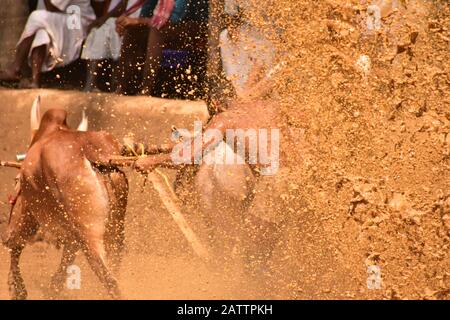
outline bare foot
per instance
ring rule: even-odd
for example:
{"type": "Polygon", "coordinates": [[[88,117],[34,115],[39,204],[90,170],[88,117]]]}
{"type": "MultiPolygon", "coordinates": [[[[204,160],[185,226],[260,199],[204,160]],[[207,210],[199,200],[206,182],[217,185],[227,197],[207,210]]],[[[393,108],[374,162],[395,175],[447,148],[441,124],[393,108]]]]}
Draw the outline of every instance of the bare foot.
{"type": "Polygon", "coordinates": [[[20,82],[19,87],[21,89],[36,89],[40,88],[39,84],[34,81],[31,81],[27,79],[25,79],[20,82]]]}
{"type": "Polygon", "coordinates": [[[96,87],[90,86],[86,86],[83,90],[83,92],[88,93],[101,93],[101,90],[96,87]]]}
{"type": "Polygon", "coordinates": [[[20,79],[20,72],[15,71],[11,68],[9,68],[3,71],[0,71],[0,81],[4,81],[8,82],[13,81],[19,81],[20,79]]]}
{"type": "Polygon", "coordinates": [[[31,82],[29,87],[27,88],[30,89],[36,89],[40,88],[40,85],[39,84],[35,82],[31,82]]]}

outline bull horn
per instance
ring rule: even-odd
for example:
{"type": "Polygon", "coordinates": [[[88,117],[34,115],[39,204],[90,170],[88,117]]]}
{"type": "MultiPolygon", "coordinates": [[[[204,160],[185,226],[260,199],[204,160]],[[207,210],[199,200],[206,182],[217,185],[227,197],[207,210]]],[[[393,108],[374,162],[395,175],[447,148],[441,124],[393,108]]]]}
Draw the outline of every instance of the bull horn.
{"type": "Polygon", "coordinates": [[[85,132],[88,131],[88,119],[86,115],[84,109],[82,112],[82,119],[77,129],[77,131],[81,131],[85,132]]]}
{"type": "Polygon", "coordinates": [[[32,139],[39,128],[41,116],[40,113],[40,109],[41,99],[39,94],[35,99],[32,106],[31,111],[30,123],[31,131],[32,139]]]}

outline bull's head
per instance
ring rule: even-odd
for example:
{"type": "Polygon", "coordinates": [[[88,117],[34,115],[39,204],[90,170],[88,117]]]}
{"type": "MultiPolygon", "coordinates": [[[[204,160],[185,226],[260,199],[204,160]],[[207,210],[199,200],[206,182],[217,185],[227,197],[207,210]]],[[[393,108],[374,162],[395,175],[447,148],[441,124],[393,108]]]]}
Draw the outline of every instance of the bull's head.
{"type": "MultiPolygon", "coordinates": [[[[40,96],[37,96],[34,101],[32,105],[30,118],[31,138],[32,143],[35,138],[38,140],[37,134],[40,129],[42,122],[44,128],[41,128],[45,130],[45,125],[46,123],[54,121],[58,124],[63,124],[61,125],[66,126],[66,114],[64,110],[58,110],[56,109],[47,111],[42,118],[41,115],[41,100],[40,96]]],[[[20,205],[21,197],[20,199],[21,181],[21,173],[19,172],[15,179],[15,196],[11,197],[10,202],[12,206],[10,214],[10,220],[14,209],[16,202],[20,205]]],[[[82,119],[77,128],[77,131],[88,131],[88,119],[83,109],[82,115],[82,119]]],[[[17,155],[17,159],[19,162],[24,160],[26,156],[26,153],[17,155]]],[[[0,220],[0,224],[5,221],[0,220]]]]}
{"type": "MultiPolygon", "coordinates": [[[[40,96],[37,96],[33,103],[31,110],[30,122],[31,132],[31,139],[32,141],[37,132],[40,126],[42,118],[41,117],[41,100],[40,96]]],[[[86,115],[84,109],[82,112],[82,118],[77,128],[77,131],[87,131],[88,129],[88,119],[86,115]]]]}

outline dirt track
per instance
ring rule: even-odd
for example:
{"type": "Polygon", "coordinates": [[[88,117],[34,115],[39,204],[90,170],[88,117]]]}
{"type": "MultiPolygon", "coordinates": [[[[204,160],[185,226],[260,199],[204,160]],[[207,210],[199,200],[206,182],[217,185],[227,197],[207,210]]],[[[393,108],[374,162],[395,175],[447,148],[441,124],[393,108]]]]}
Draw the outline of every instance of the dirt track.
{"type": "MultiPolygon", "coordinates": [[[[312,241],[310,232],[318,231],[314,218],[304,218],[301,225],[289,231],[277,246],[272,263],[273,273],[263,276],[251,277],[245,272],[241,262],[231,261],[227,258],[219,263],[206,264],[196,258],[181,233],[165,210],[156,193],[149,185],[143,190],[143,177],[128,171],[131,189],[126,222],[126,250],[119,278],[124,298],[135,299],[198,299],[215,298],[219,299],[278,298],[300,297],[309,298],[344,297],[349,287],[355,287],[355,281],[342,269],[330,266],[336,265],[332,252],[324,245],[325,237],[312,241]],[[291,259],[291,252],[285,241],[290,237],[294,237],[307,246],[297,257],[306,262],[302,267],[302,276],[296,276],[295,283],[301,281],[303,290],[291,289],[292,279],[285,276],[283,268],[279,268],[287,259],[291,259]],[[318,282],[326,289],[317,291],[318,282]],[[333,296],[329,288],[336,287],[333,296]],[[317,279],[311,278],[311,273],[316,274],[317,279]]],[[[164,108],[157,100],[154,105],[144,98],[117,98],[112,95],[86,95],[80,92],[45,90],[24,90],[20,91],[2,90],[0,96],[5,103],[5,115],[15,114],[14,121],[1,117],[2,148],[0,154],[2,159],[13,159],[14,154],[25,149],[28,142],[29,118],[30,105],[37,94],[41,94],[44,110],[50,105],[69,109],[69,122],[74,125],[79,121],[81,108],[85,108],[93,129],[108,129],[120,137],[130,132],[136,133],[136,139],[140,140],[150,136],[152,141],[161,142],[167,141],[172,123],[180,128],[193,126],[193,119],[206,120],[204,103],[192,103],[189,107],[172,105],[164,108]]],[[[51,276],[58,266],[61,252],[46,242],[38,242],[26,248],[21,261],[22,271],[31,299],[48,298],[48,286],[51,276]]],[[[107,297],[104,290],[80,254],[76,262],[82,269],[82,290],[66,290],[61,297],[71,299],[103,299],[107,297]]],[[[9,257],[7,250],[2,246],[0,255],[0,299],[8,299],[7,276],[9,257]]],[[[10,169],[1,169],[1,191],[5,198],[12,190],[15,171],[10,169]]],[[[7,220],[8,205],[1,205],[3,222],[7,220]]],[[[195,229],[196,212],[186,211],[195,229]]]]}

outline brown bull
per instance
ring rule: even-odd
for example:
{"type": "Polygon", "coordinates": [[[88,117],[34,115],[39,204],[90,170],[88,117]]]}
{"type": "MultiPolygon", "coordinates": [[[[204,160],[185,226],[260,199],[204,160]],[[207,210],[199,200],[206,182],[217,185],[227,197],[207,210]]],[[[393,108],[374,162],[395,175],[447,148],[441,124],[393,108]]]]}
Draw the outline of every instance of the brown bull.
{"type": "MultiPolygon", "coordinates": [[[[113,298],[118,298],[120,294],[117,282],[111,272],[110,266],[118,266],[124,241],[124,217],[127,203],[128,183],[124,174],[117,169],[98,166],[94,163],[106,162],[110,155],[119,154],[120,148],[118,143],[110,134],[103,132],[83,132],[70,129],[66,123],[67,114],[65,110],[54,109],[48,110],[39,122],[39,97],[33,106],[31,119],[32,141],[19,174],[19,190],[16,207],[11,214],[10,221],[2,242],[10,249],[11,262],[8,282],[12,299],[23,299],[28,296],[19,268],[19,258],[24,248],[39,229],[45,234],[52,234],[63,246],[63,250],[61,263],[51,282],[51,287],[57,294],[62,288],[67,276],[66,269],[73,263],[77,251],[82,250],[85,254],[90,266],[113,298]]],[[[87,123],[82,123],[79,129],[87,129],[87,123]]]]}

